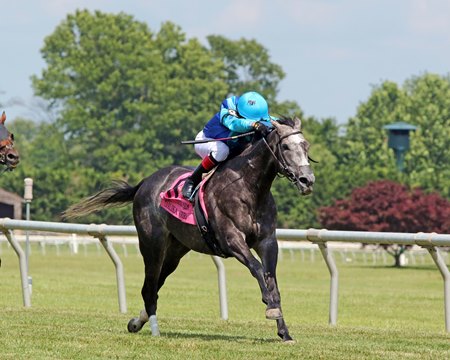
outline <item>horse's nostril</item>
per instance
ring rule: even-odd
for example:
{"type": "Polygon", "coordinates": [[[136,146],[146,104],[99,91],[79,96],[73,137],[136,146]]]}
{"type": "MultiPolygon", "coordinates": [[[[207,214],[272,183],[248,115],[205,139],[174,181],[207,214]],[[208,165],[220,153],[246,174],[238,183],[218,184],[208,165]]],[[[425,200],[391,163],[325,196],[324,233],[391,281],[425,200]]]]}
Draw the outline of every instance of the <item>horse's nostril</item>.
{"type": "Polygon", "coordinates": [[[313,185],[314,183],[314,176],[303,176],[299,178],[299,182],[303,185],[307,187],[309,187],[313,185]]]}
{"type": "Polygon", "coordinates": [[[7,160],[11,162],[15,162],[18,161],[19,157],[17,154],[13,153],[8,153],[6,156],[7,160]]]}
{"type": "Polygon", "coordinates": [[[299,180],[302,184],[307,185],[308,185],[309,182],[307,178],[305,177],[300,177],[299,180]]]}

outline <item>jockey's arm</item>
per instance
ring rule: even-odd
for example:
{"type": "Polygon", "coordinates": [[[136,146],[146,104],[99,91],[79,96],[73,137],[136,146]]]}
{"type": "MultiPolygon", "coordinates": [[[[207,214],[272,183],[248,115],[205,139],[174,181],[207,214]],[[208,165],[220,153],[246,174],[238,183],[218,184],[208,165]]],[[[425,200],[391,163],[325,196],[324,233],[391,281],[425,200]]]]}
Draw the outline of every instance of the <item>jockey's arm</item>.
{"type": "Polygon", "coordinates": [[[236,132],[243,133],[253,130],[253,125],[256,121],[243,118],[239,118],[232,115],[228,113],[228,109],[227,108],[227,112],[221,119],[222,124],[232,131],[232,132],[236,132]]]}

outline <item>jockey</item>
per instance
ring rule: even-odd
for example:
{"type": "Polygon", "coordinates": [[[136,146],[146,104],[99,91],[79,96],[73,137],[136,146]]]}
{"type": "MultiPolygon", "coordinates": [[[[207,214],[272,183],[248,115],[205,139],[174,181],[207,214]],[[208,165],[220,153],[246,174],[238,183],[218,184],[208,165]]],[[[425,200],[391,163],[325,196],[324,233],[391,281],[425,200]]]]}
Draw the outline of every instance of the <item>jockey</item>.
{"type": "MultiPolygon", "coordinates": [[[[252,91],[244,93],[240,96],[233,96],[226,99],[222,102],[220,110],[208,121],[203,130],[198,133],[195,140],[219,139],[231,137],[235,135],[242,134],[254,130],[262,136],[266,136],[270,132],[269,128],[272,127],[270,120],[276,120],[269,115],[267,100],[257,92],[252,91]]],[[[226,160],[231,151],[234,153],[239,151],[244,142],[248,142],[250,140],[246,137],[232,140],[227,140],[208,142],[195,144],[195,151],[203,160],[186,181],[182,189],[182,195],[186,198],[190,200],[193,193],[196,187],[200,182],[203,174],[208,172],[214,168],[217,164],[226,160]]]]}

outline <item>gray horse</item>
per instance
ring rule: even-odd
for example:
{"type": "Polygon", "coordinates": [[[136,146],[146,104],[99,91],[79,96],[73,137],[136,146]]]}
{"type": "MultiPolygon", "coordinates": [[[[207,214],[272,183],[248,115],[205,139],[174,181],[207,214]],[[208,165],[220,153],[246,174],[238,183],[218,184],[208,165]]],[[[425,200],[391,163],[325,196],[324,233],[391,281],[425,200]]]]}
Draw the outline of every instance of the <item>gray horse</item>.
{"type": "MultiPolygon", "coordinates": [[[[276,225],[276,206],[270,190],[273,181],[278,174],[284,175],[296,185],[302,195],[310,194],[315,180],[309,161],[308,151],[309,144],[301,132],[301,124],[299,119],[283,118],[279,121],[273,122],[274,130],[264,138],[257,138],[238,155],[221,164],[205,186],[205,202],[211,228],[214,232],[218,247],[222,250],[222,256],[235,258],[249,269],[250,273],[256,278],[261,291],[263,304],[266,304],[266,318],[276,320],[277,324],[277,332],[283,341],[292,341],[282,314],[280,295],[277,284],[276,273],[278,247],[275,235],[276,225]],[[261,262],[252,254],[250,249],[254,249],[261,262]]],[[[182,257],[191,250],[210,255],[217,255],[203,240],[197,227],[181,222],[160,207],[160,193],[168,190],[175,180],[191,169],[178,166],[172,166],[159,170],[133,187],[124,182],[118,182],[113,186],[85,199],[69,208],[63,215],[67,218],[78,217],[108,207],[133,202],[134,222],[138,233],[140,250],[145,264],[145,278],[141,293],[145,307],[137,318],[131,319],[128,325],[129,332],[138,332],[149,319],[153,335],[158,335],[159,331],[156,316],[158,292],[167,278],[177,267],[182,257]]]]}

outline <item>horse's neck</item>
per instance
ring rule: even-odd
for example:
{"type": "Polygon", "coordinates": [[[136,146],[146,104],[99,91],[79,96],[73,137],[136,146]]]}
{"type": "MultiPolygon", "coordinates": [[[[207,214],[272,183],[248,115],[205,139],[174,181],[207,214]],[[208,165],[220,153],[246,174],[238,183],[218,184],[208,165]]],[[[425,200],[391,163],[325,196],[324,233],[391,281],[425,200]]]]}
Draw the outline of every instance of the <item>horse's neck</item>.
{"type": "Polygon", "coordinates": [[[277,168],[273,157],[269,150],[263,141],[259,141],[250,147],[242,155],[246,161],[242,169],[243,177],[247,183],[254,184],[255,188],[262,192],[268,192],[277,173],[277,168]]]}

